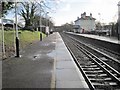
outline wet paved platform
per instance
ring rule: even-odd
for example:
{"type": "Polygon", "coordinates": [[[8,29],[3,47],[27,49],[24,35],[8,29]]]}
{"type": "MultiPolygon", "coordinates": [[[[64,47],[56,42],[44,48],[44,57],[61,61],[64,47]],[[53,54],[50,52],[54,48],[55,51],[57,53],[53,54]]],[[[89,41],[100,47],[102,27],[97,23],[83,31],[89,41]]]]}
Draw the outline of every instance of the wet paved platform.
{"type": "Polygon", "coordinates": [[[40,42],[41,41],[32,44],[25,48],[21,53],[22,58],[17,58],[13,57],[3,61],[2,66],[3,70],[2,79],[2,87],[5,88],[81,88],[85,90],[87,90],[88,87],[81,73],[78,69],[72,57],[66,47],[60,35],[56,32],[47,37],[40,42]]]}

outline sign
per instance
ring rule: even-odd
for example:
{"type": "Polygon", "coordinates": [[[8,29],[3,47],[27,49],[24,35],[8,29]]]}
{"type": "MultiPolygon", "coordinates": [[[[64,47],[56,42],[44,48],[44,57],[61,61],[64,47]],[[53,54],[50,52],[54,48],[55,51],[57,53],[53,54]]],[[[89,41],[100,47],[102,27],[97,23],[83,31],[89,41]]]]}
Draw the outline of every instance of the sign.
{"type": "Polygon", "coordinates": [[[49,28],[50,27],[46,26],[46,34],[49,34],[49,28]]]}

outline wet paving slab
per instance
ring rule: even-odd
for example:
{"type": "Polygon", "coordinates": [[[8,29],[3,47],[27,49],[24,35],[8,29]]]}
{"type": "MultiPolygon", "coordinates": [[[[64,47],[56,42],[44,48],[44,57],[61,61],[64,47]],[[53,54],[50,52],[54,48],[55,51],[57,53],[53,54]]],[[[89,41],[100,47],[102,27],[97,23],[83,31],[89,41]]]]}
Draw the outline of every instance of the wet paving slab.
{"type": "Polygon", "coordinates": [[[2,68],[3,72],[2,76],[2,87],[5,88],[50,88],[51,86],[51,80],[53,69],[54,58],[53,57],[51,53],[55,50],[55,46],[56,36],[53,34],[46,38],[41,42],[40,41],[33,44],[25,48],[21,53],[22,58],[17,58],[13,57],[3,61],[2,66],[3,66],[2,68]]]}
{"type": "Polygon", "coordinates": [[[40,88],[40,90],[41,90],[41,88],[82,88],[88,88],[88,87],[82,75],[75,64],[75,63],[72,58],[72,57],[66,47],[62,39],[58,33],[54,33],[46,38],[42,41],[37,42],[32,44],[24,49],[21,53],[21,58],[15,58],[13,57],[3,61],[2,65],[3,71],[2,76],[2,87],[5,88],[40,88]]]}

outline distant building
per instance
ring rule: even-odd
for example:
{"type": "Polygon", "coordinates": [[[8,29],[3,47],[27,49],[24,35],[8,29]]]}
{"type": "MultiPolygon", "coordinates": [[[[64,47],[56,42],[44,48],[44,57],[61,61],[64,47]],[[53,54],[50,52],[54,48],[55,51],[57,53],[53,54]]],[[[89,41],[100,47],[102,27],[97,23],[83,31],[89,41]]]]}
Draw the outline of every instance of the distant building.
{"type": "MultiPolygon", "coordinates": [[[[9,19],[5,19],[4,17],[3,21],[3,25],[5,30],[14,30],[12,29],[16,27],[13,27],[17,24],[15,22],[14,24],[14,20],[9,19]]],[[[21,28],[24,26],[22,24],[18,23],[17,25],[19,30],[21,28]]],[[[0,18],[0,28],[2,25],[2,20],[0,18]]]]}
{"type": "Polygon", "coordinates": [[[81,28],[80,25],[73,25],[73,32],[80,33],[81,28]]]}
{"type": "Polygon", "coordinates": [[[85,11],[82,15],[81,13],[81,18],[78,17],[76,21],[75,19],[75,25],[78,25],[80,28],[77,29],[82,33],[92,31],[96,30],[95,29],[95,21],[96,19],[92,17],[92,14],[90,12],[90,16],[86,16],[86,12],[85,11]]]}

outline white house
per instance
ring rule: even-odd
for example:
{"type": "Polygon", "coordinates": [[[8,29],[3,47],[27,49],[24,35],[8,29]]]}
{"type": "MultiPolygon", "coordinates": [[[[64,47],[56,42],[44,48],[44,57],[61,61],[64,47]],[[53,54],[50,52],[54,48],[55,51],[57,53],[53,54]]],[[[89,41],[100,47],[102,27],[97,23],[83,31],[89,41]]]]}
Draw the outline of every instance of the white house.
{"type": "Polygon", "coordinates": [[[96,19],[92,17],[92,14],[90,12],[90,16],[86,16],[86,12],[85,11],[82,15],[81,13],[81,18],[78,17],[76,21],[75,19],[75,25],[78,25],[82,28],[79,29],[81,33],[82,32],[87,32],[95,30],[95,21],[96,19]]]}

